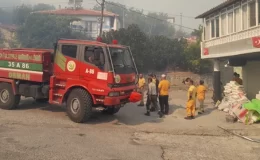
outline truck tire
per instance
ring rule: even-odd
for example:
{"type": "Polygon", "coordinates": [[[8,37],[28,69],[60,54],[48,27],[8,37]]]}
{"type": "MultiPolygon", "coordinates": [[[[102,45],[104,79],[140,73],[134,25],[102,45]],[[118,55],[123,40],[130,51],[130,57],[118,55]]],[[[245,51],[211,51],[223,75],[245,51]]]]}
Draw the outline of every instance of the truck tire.
{"type": "Polygon", "coordinates": [[[110,107],[109,107],[105,109],[104,112],[106,114],[113,115],[119,112],[120,108],[110,107]]]}
{"type": "Polygon", "coordinates": [[[73,90],[72,91],[69,95],[67,102],[67,113],[71,120],[77,123],[82,123],[86,121],[91,117],[92,113],[92,99],[88,92],[83,89],[78,88],[73,90]]]}
{"type": "Polygon", "coordinates": [[[6,83],[0,83],[0,108],[8,110],[11,110],[17,108],[18,105],[20,101],[21,96],[19,95],[14,95],[13,89],[11,85],[12,84],[6,83]]]}

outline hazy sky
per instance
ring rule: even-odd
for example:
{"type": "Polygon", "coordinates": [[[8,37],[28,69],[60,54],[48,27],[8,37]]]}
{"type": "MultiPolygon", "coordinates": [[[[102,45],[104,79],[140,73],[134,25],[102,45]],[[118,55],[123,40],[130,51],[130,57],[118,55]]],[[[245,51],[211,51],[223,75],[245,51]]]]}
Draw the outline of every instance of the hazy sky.
{"type": "MultiPolygon", "coordinates": [[[[194,18],[190,18],[196,16],[226,0],[111,0],[109,1],[119,2],[126,5],[128,7],[135,7],[139,9],[144,9],[144,11],[164,12],[169,14],[169,16],[175,16],[176,18],[176,24],[180,24],[180,16],[178,16],[181,12],[183,15],[183,26],[186,26],[192,28],[197,28],[198,26],[201,22],[201,20],[194,20],[194,18]]],[[[57,6],[60,4],[63,7],[67,5],[68,0],[20,0],[29,3],[48,3],[57,6]]],[[[96,4],[96,0],[83,0],[84,2],[84,7],[87,8],[91,8],[96,4]]]]}

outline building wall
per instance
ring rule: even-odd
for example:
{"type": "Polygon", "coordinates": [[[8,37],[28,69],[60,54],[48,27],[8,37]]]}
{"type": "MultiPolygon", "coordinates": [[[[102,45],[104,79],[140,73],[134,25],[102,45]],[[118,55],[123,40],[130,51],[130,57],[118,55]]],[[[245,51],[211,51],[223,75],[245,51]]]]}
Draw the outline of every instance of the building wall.
{"type": "MultiPolygon", "coordinates": [[[[99,35],[100,23],[98,23],[100,18],[99,16],[77,16],[77,18],[82,19],[79,21],[75,21],[71,24],[78,26],[78,28],[83,28],[81,29],[83,30],[88,27],[88,22],[92,22],[92,30],[91,32],[87,32],[85,33],[89,35],[94,38],[95,38],[99,35]]],[[[111,29],[118,30],[120,26],[117,16],[115,19],[114,23],[112,24],[110,19],[114,17],[104,17],[103,30],[104,31],[110,31],[111,29]]]]}
{"type": "Polygon", "coordinates": [[[234,67],[234,72],[235,72],[239,74],[240,74],[240,78],[243,79],[242,67],[234,67]]]}
{"type": "Polygon", "coordinates": [[[224,8],[222,8],[208,16],[204,18],[204,27],[203,32],[204,32],[202,37],[203,41],[201,47],[201,58],[217,58],[231,56],[235,56],[240,54],[244,54],[258,52],[260,51],[260,38],[259,40],[260,32],[260,7],[259,0],[244,0],[242,1],[237,1],[233,4],[224,8]]]}
{"type": "Polygon", "coordinates": [[[243,82],[248,98],[253,99],[251,98],[255,98],[256,94],[259,93],[260,89],[260,61],[248,61],[246,65],[247,66],[244,66],[242,70],[243,72],[243,82]]]}
{"type": "Polygon", "coordinates": [[[224,87],[227,83],[228,83],[233,79],[233,75],[234,71],[233,67],[225,67],[226,61],[222,61],[221,63],[220,61],[220,72],[221,76],[220,74],[221,81],[224,87]]]}

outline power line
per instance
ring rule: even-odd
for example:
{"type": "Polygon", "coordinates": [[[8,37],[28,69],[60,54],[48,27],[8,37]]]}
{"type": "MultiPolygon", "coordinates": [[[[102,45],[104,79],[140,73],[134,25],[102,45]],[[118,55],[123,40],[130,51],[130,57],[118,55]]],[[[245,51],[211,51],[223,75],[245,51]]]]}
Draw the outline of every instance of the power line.
{"type": "MultiPolygon", "coordinates": [[[[186,18],[195,19],[195,17],[184,15],[179,14],[165,13],[168,14],[170,16],[183,16],[181,17],[186,18]]],[[[143,9],[141,10],[146,11],[154,13],[159,13],[161,12],[151,10],[143,9]]],[[[137,8],[135,7],[129,6],[127,5],[123,5],[129,8],[137,8]]],[[[116,3],[118,2],[114,2],[112,3],[116,3]]]]}
{"type": "Polygon", "coordinates": [[[180,27],[192,30],[196,30],[195,29],[188,27],[173,23],[171,23],[166,20],[165,20],[155,17],[149,15],[145,15],[145,14],[134,10],[128,9],[122,6],[118,5],[114,3],[108,2],[105,3],[110,3],[108,4],[112,5],[122,8],[126,10],[128,10],[132,12],[135,12],[136,13],[144,16],[150,18],[160,21],[166,22],[180,27]]]}

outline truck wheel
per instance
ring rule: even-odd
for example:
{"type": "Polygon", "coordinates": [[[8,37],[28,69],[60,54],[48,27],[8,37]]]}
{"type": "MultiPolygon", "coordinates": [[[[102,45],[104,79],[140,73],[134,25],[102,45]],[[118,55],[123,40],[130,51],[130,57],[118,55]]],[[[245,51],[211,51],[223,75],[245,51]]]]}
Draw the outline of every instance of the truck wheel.
{"type": "Polygon", "coordinates": [[[16,108],[20,101],[20,97],[22,96],[18,95],[14,95],[14,94],[11,84],[7,83],[0,83],[0,108],[8,110],[11,110],[16,108]]]}
{"type": "Polygon", "coordinates": [[[81,123],[88,120],[91,117],[92,113],[92,100],[90,95],[84,89],[80,89],[80,88],[78,89],[74,89],[70,94],[67,101],[67,113],[71,120],[77,123],[81,123]]]}
{"type": "Polygon", "coordinates": [[[118,111],[119,113],[120,108],[110,107],[109,107],[105,109],[104,112],[106,114],[113,115],[117,113],[118,111]]]}

